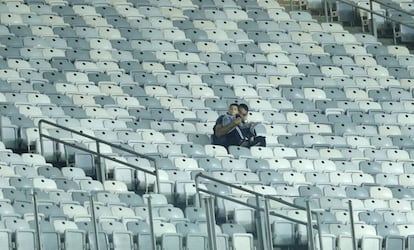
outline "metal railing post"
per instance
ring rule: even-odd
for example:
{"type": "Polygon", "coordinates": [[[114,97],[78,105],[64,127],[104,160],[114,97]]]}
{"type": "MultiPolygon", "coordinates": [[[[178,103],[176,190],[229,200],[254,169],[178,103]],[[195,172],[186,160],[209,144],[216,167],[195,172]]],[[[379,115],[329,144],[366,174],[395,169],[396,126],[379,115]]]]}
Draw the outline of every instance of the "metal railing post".
{"type": "Polygon", "coordinates": [[[264,210],[265,219],[264,217],[265,223],[265,225],[267,238],[268,248],[269,250],[273,249],[273,239],[272,235],[270,219],[269,206],[269,201],[266,196],[264,199],[264,201],[265,205],[264,210]]]}
{"type": "Polygon", "coordinates": [[[159,194],[161,191],[161,189],[159,177],[159,170],[157,164],[155,163],[154,165],[155,169],[156,183],[157,193],[159,194]]]}
{"type": "Polygon", "coordinates": [[[95,244],[96,248],[94,248],[98,250],[100,249],[99,242],[99,234],[97,225],[97,221],[95,213],[95,208],[93,198],[91,194],[89,197],[89,201],[91,209],[91,214],[93,223],[94,237],[95,244]]]}
{"type": "Polygon", "coordinates": [[[324,0],[324,5],[325,19],[326,22],[329,22],[329,18],[328,7],[328,0],[324,0]]]}
{"type": "Polygon", "coordinates": [[[323,250],[322,235],[321,225],[320,220],[319,213],[316,214],[317,228],[318,232],[319,246],[319,250],[323,250]]]}
{"type": "Polygon", "coordinates": [[[36,241],[37,249],[41,250],[42,249],[40,231],[40,225],[38,216],[39,216],[38,212],[37,201],[37,193],[34,191],[33,190],[32,196],[33,198],[34,214],[35,229],[36,241]]]}
{"type": "Polygon", "coordinates": [[[205,205],[202,201],[203,198],[201,192],[199,192],[199,184],[197,180],[197,176],[195,179],[195,182],[196,194],[197,192],[196,196],[198,197],[198,201],[199,207],[203,207],[203,205],[205,205]]]}
{"type": "Polygon", "coordinates": [[[312,224],[312,217],[310,204],[310,200],[308,198],[306,201],[306,206],[307,222],[307,226],[308,244],[308,249],[311,250],[315,250],[314,241],[313,229],[312,224]]]}
{"type": "Polygon", "coordinates": [[[371,21],[370,23],[371,27],[371,31],[372,35],[376,37],[375,27],[374,22],[374,18],[373,5],[373,1],[371,0],[369,1],[370,7],[370,13],[371,21]]]}
{"type": "Polygon", "coordinates": [[[40,149],[40,153],[43,157],[44,153],[43,137],[43,135],[41,123],[43,121],[39,121],[39,133],[40,149]]]}
{"type": "Polygon", "coordinates": [[[255,197],[256,201],[256,207],[255,211],[256,213],[257,229],[258,247],[259,249],[263,249],[265,250],[267,249],[267,245],[266,234],[264,233],[263,226],[263,218],[261,215],[260,197],[257,193],[255,197]]]}
{"type": "Polygon", "coordinates": [[[149,221],[150,230],[151,234],[152,250],[156,250],[156,239],[154,229],[153,215],[152,210],[152,206],[151,195],[148,195],[147,198],[149,221]]]}
{"type": "Polygon", "coordinates": [[[206,210],[207,222],[208,243],[209,245],[208,249],[211,250],[217,250],[217,246],[215,228],[215,217],[214,213],[213,200],[212,202],[213,197],[209,196],[207,197],[203,197],[206,210]]]}
{"type": "Polygon", "coordinates": [[[348,206],[350,218],[350,223],[351,231],[353,250],[357,250],[357,245],[355,233],[354,220],[353,211],[352,202],[350,199],[348,202],[348,206]]]}
{"type": "Polygon", "coordinates": [[[101,157],[100,146],[99,141],[96,141],[96,149],[97,155],[96,164],[98,167],[99,177],[99,181],[103,183],[106,179],[106,175],[104,167],[102,165],[101,157]]]}

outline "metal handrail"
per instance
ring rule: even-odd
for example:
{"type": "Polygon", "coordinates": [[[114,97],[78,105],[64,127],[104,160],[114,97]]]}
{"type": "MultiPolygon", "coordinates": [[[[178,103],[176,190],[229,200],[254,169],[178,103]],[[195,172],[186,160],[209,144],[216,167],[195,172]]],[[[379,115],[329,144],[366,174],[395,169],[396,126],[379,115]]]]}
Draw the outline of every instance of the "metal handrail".
{"type": "MultiPolygon", "coordinates": [[[[44,152],[43,138],[49,139],[58,143],[60,143],[74,148],[94,155],[98,157],[98,159],[102,158],[107,159],[126,166],[143,172],[155,176],[156,180],[156,184],[157,192],[160,192],[159,170],[154,158],[134,151],[101,139],[99,138],[88,135],[67,127],[49,121],[44,119],[40,119],[38,123],[39,130],[40,148],[40,152],[43,156],[44,152]],[[47,124],[53,127],[59,128],[95,141],[97,145],[97,151],[95,151],[79,146],[74,143],[63,140],[49,135],[42,132],[43,131],[42,124],[47,124]],[[119,150],[130,154],[137,157],[144,158],[154,163],[154,170],[152,171],[129,163],[104,154],[101,154],[99,148],[99,144],[103,144],[119,150]]],[[[106,175],[105,169],[101,166],[100,159],[97,165],[99,171],[98,178],[101,182],[105,181],[106,175]]]]}
{"type": "MultiPolygon", "coordinates": [[[[275,201],[284,205],[290,206],[290,207],[305,211],[307,210],[306,207],[301,206],[284,200],[280,198],[272,196],[273,195],[264,195],[258,192],[247,189],[239,185],[220,180],[214,177],[212,177],[201,172],[195,175],[196,188],[201,189],[196,185],[198,184],[197,179],[200,178],[208,179],[221,184],[226,185],[230,187],[238,189],[241,191],[249,193],[253,195],[258,195],[263,197],[267,199],[275,201]]],[[[318,212],[312,211],[312,213],[316,214],[318,212]]],[[[211,192],[211,191],[206,190],[206,193],[211,192]]],[[[253,206],[254,208],[254,205],[247,204],[249,205],[246,206],[253,206]]],[[[323,209],[327,212],[329,210],[323,209]]]]}
{"type": "Polygon", "coordinates": [[[400,7],[396,7],[392,5],[389,5],[389,3],[385,3],[379,0],[370,0],[370,2],[375,2],[385,6],[388,8],[390,8],[398,11],[405,14],[412,16],[414,16],[414,13],[410,12],[405,10],[400,7]]]}
{"type": "MultiPolygon", "coordinates": [[[[373,16],[376,15],[385,19],[392,21],[392,22],[401,24],[410,28],[414,29],[414,23],[410,23],[404,22],[380,13],[373,11],[373,7],[372,2],[374,2],[385,5],[393,9],[398,10],[403,13],[405,13],[406,14],[410,12],[402,11],[399,9],[392,6],[381,3],[379,0],[370,0],[370,8],[366,8],[356,4],[353,2],[346,0],[335,0],[346,4],[347,4],[356,8],[359,9],[369,12],[371,16],[371,26],[372,31],[371,31],[374,36],[377,36],[375,26],[374,20],[373,16]]],[[[325,8],[325,15],[327,21],[328,19],[328,15],[327,8],[325,8]]],[[[324,0],[326,6],[330,4],[328,0],[324,0]]],[[[413,15],[411,12],[409,15],[413,15]]]]}
{"type": "Polygon", "coordinates": [[[35,234],[36,242],[37,249],[42,250],[41,238],[40,233],[40,225],[38,216],[39,216],[38,208],[37,203],[37,194],[35,190],[32,190],[33,212],[34,211],[35,234]]]}
{"type": "MultiPolygon", "coordinates": [[[[195,179],[196,191],[199,197],[200,202],[201,200],[201,192],[231,201],[254,209],[259,212],[263,212],[267,213],[264,218],[268,218],[269,214],[295,223],[307,226],[308,233],[308,237],[312,238],[312,240],[309,240],[309,249],[314,249],[312,218],[311,214],[317,214],[316,212],[311,210],[309,205],[309,201],[307,201],[307,207],[303,207],[283,200],[279,198],[268,195],[264,195],[260,193],[250,190],[238,185],[231,183],[226,182],[221,180],[207,175],[201,172],[195,175],[195,179]],[[254,205],[241,201],[229,196],[224,195],[199,187],[199,178],[207,179],[248,193],[256,197],[256,205],[254,205]],[[267,207],[266,208],[261,207],[259,201],[260,196],[264,199],[266,206],[269,206],[267,201],[272,200],[291,207],[306,211],[307,213],[307,222],[292,218],[288,216],[277,213],[274,211],[269,211],[267,207]]],[[[259,228],[258,233],[268,241],[266,242],[258,242],[264,244],[263,249],[272,249],[271,243],[272,239],[270,236],[270,223],[268,219],[264,221],[266,225],[265,226],[265,232],[261,231],[263,230],[260,223],[262,218],[259,218],[259,228]]],[[[318,223],[317,228],[320,235],[320,226],[318,223]]],[[[322,243],[323,242],[319,241],[320,249],[322,249],[322,243]]]]}

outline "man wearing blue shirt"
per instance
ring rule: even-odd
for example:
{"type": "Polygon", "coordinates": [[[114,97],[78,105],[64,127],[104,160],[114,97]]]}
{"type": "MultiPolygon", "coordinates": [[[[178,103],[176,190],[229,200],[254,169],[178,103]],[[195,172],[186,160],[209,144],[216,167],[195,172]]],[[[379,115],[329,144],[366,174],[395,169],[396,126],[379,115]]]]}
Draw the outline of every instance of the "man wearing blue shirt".
{"type": "Polygon", "coordinates": [[[242,141],[243,135],[240,130],[239,126],[242,122],[242,118],[239,115],[238,103],[233,103],[229,105],[229,109],[227,113],[223,115],[219,116],[213,129],[214,133],[212,136],[212,144],[225,146],[226,148],[231,145],[235,145],[239,143],[240,139],[242,141]]]}

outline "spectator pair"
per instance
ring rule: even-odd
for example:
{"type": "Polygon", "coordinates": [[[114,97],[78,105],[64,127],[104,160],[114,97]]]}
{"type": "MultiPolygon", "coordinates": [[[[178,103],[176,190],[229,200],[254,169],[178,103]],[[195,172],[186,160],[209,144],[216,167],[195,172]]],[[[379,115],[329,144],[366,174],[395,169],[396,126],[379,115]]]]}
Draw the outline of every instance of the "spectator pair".
{"type": "Polygon", "coordinates": [[[213,126],[212,144],[221,145],[227,148],[230,146],[242,146],[246,147],[257,146],[266,146],[266,142],[264,137],[256,135],[254,128],[258,123],[248,122],[249,107],[245,104],[241,104],[233,103],[229,105],[228,113],[221,115],[217,118],[214,128],[213,126]]]}

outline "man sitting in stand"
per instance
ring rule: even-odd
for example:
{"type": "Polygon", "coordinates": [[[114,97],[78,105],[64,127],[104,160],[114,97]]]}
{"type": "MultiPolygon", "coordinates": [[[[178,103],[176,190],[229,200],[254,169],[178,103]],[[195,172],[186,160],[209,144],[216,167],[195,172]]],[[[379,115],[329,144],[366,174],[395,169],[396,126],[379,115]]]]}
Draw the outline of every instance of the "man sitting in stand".
{"type": "Polygon", "coordinates": [[[218,117],[216,121],[214,128],[213,126],[212,144],[221,145],[227,148],[227,147],[231,145],[236,142],[230,142],[234,140],[227,140],[232,138],[235,133],[239,133],[241,137],[242,135],[240,130],[237,126],[241,124],[242,120],[238,115],[238,105],[239,104],[235,103],[230,104],[227,113],[218,117]]]}
{"type": "Polygon", "coordinates": [[[245,104],[240,104],[238,107],[238,113],[242,120],[240,125],[239,126],[245,140],[240,146],[244,146],[248,147],[255,146],[266,146],[266,142],[265,137],[261,136],[257,136],[254,127],[258,124],[256,123],[247,121],[248,119],[249,107],[245,104]]]}

